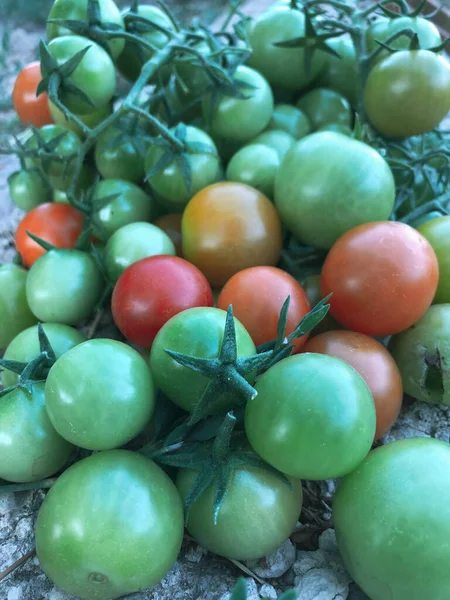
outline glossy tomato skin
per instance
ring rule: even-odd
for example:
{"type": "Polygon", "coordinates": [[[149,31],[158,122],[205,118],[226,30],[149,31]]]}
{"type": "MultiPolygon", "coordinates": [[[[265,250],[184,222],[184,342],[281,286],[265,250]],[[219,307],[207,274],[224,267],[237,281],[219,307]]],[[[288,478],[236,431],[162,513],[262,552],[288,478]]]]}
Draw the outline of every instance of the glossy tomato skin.
{"type": "Polygon", "coordinates": [[[371,123],[380,133],[389,138],[413,136],[428,132],[437,127],[450,109],[450,65],[447,59],[428,50],[413,51],[405,50],[396,52],[384,59],[371,70],[365,86],[364,95],[365,110],[371,123]]]}
{"type": "Polygon", "coordinates": [[[38,481],[54,474],[64,466],[73,452],[73,446],[59,435],[53,427],[46,412],[45,404],[44,383],[35,383],[32,387],[31,393],[21,388],[16,388],[3,397],[0,406],[0,477],[8,481],[20,483],[38,481]]]}
{"type": "Polygon", "coordinates": [[[220,137],[242,143],[250,140],[266,128],[270,120],[274,107],[272,91],[266,79],[258,72],[251,68],[241,65],[235,70],[234,79],[253,86],[252,88],[244,88],[247,99],[234,98],[224,95],[212,111],[210,94],[205,95],[202,104],[202,113],[212,137],[220,137]]]}
{"type": "MultiPolygon", "coordinates": [[[[137,49],[135,44],[126,41],[124,50],[117,61],[117,65],[121,73],[130,81],[134,81],[139,77],[143,64],[149,60],[154,53],[152,50],[142,48],[140,53],[137,49]]],[[[133,25],[127,24],[127,31],[140,35],[146,42],[150,43],[157,48],[162,48],[168,43],[168,37],[165,33],[149,27],[144,24],[134,23],[133,25]]],[[[140,4],[137,10],[137,14],[170,30],[173,30],[173,25],[169,17],[159,7],[140,4]]]]}
{"type": "Polygon", "coordinates": [[[137,351],[120,342],[106,339],[93,339],[76,346],[60,357],[50,370],[45,387],[45,401],[50,420],[60,435],[78,446],[92,450],[103,450],[112,449],[123,445],[140,433],[151,418],[154,408],[154,390],[152,378],[144,360],[137,351]]]}
{"type": "Polygon", "coordinates": [[[258,17],[249,31],[249,39],[253,52],[248,64],[261,72],[267,79],[271,85],[290,90],[301,90],[313,81],[325,67],[326,57],[323,52],[314,52],[311,67],[308,73],[305,69],[305,57],[304,48],[300,47],[294,48],[283,48],[275,46],[276,43],[290,40],[295,38],[304,37],[305,33],[305,19],[302,11],[292,9],[288,6],[283,6],[273,10],[268,10],[258,17]]]}
{"type": "Polygon", "coordinates": [[[143,222],[136,222],[124,226],[117,230],[108,241],[104,254],[105,264],[108,275],[112,282],[116,282],[125,269],[142,258],[158,255],[175,255],[176,253],[174,245],[168,235],[158,227],[152,224],[143,222]]]}
{"type": "Polygon", "coordinates": [[[118,179],[107,179],[97,183],[93,192],[93,200],[95,215],[93,223],[95,236],[105,242],[120,228],[130,223],[150,221],[156,212],[156,207],[154,199],[142,189],[129,181],[118,179]],[[115,195],[118,197],[105,204],[102,199],[115,195]]]}
{"type": "Polygon", "coordinates": [[[28,171],[22,170],[13,174],[8,180],[10,197],[17,207],[27,212],[39,205],[48,202],[52,201],[52,190],[44,181],[42,177],[35,171],[28,171]]]}
{"type": "Polygon", "coordinates": [[[446,366],[450,358],[449,346],[450,340],[450,304],[438,304],[430,307],[423,317],[407,330],[392,337],[389,343],[389,349],[396,362],[402,377],[405,393],[418,400],[435,404],[450,405],[450,387],[446,366]]]}
{"type": "MultiPolygon", "coordinates": [[[[55,0],[49,14],[49,19],[57,19],[86,21],[88,16],[88,0],[78,0],[74,2],[70,0],[55,0]]],[[[100,0],[99,5],[102,24],[110,23],[121,29],[124,29],[124,22],[119,10],[114,0],[100,0]]],[[[57,23],[47,22],[47,36],[49,40],[62,36],[73,35],[72,31],[57,23]]],[[[125,43],[123,39],[119,37],[113,39],[108,42],[109,49],[112,56],[115,60],[120,55],[123,50],[125,43]]]]}
{"type": "MultiPolygon", "coordinates": [[[[302,491],[301,482],[297,479],[291,479],[292,489],[273,475],[257,468],[241,467],[235,470],[215,525],[213,521],[213,502],[214,494],[212,486],[208,487],[190,509],[187,525],[187,530],[201,546],[218,555],[237,560],[251,560],[260,558],[274,552],[291,534],[299,517],[302,505],[302,491]]],[[[198,472],[194,470],[180,469],[176,483],[183,500],[185,500],[198,472]]]]}
{"type": "Polygon", "coordinates": [[[354,108],[357,104],[357,94],[359,78],[358,66],[354,44],[349,34],[345,34],[337,37],[328,39],[326,43],[331,48],[340,56],[328,55],[325,69],[319,79],[320,84],[341,94],[348,100],[354,108]]]}
{"type": "Polygon", "coordinates": [[[141,455],[122,449],[95,454],[75,464],[62,475],[48,493],[39,512],[36,527],[36,548],[40,564],[44,571],[58,587],[85,600],[108,600],[142,590],[160,581],[176,560],[183,537],[183,507],[175,486],[166,474],[153,462],[141,455]]]}
{"type": "Polygon", "coordinates": [[[304,353],[284,359],[262,375],[255,385],[258,395],[247,403],[245,414],[245,430],[249,441],[255,451],[267,462],[287,475],[314,480],[328,479],[342,476],[354,470],[370,450],[375,434],[375,410],[373,398],[364,380],[355,370],[342,360],[320,354],[304,353]]]}
{"type": "Polygon", "coordinates": [[[122,179],[137,184],[143,180],[145,175],[145,152],[141,152],[141,146],[146,146],[145,140],[140,140],[138,145],[137,143],[133,144],[131,139],[125,136],[121,128],[112,126],[106,130],[98,137],[95,148],[95,159],[96,167],[98,171],[104,179],[122,179]]]}
{"type": "Polygon", "coordinates": [[[306,343],[302,351],[328,355],[344,360],[362,376],[369,388],[374,400],[376,413],[376,424],[375,439],[379,439],[388,431],[395,421],[400,411],[403,396],[402,381],[400,373],[393,358],[383,345],[371,337],[356,332],[335,330],[326,332],[314,337],[306,343]]]}
{"type": "Polygon", "coordinates": [[[200,269],[214,287],[220,287],[234,274],[247,267],[262,265],[275,266],[279,260],[282,244],[281,223],[275,208],[268,198],[253,188],[244,184],[228,182],[213,185],[201,191],[190,201],[184,213],[182,223],[183,255],[200,269]]]}
{"type": "Polygon", "coordinates": [[[257,136],[252,140],[252,144],[263,144],[276,151],[278,154],[280,161],[282,160],[290,148],[294,145],[295,141],[294,137],[285,131],[272,129],[272,130],[265,131],[257,136]]]}
{"type": "Polygon", "coordinates": [[[8,345],[20,332],[36,323],[37,319],[32,312],[27,300],[26,293],[27,272],[19,266],[12,264],[0,265],[0,350],[5,349],[8,345]]]}
{"type": "Polygon", "coordinates": [[[450,575],[447,567],[450,556],[448,541],[450,516],[450,509],[447,500],[450,494],[450,449],[447,443],[435,439],[423,438],[414,438],[395,441],[373,451],[359,467],[340,484],[333,501],[333,516],[340,553],[353,579],[372,600],[421,600],[427,597],[437,600],[446,600],[450,583],[450,575]]]}
{"type": "MultiPolygon", "coordinates": [[[[218,308],[200,307],[189,309],[172,317],[159,331],[152,346],[150,357],[150,367],[157,387],[172,401],[185,410],[192,412],[206,388],[209,380],[204,376],[178,364],[165,351],[166,349],[202,358],[215,358],[219,356],[222,342],[226,317],[226,313],[218,308]]],[[[243,358],[252,356],[256,354],[256,348],[249,334],[241,322],[234,318],[235,322],[238,357],[243,358]]],[[[225,394],[220,406],[227,409],[233,406],[235,398],[225,394]]],[[[250,377],[250,381],[255,380],[250,377]]]]}
{"type": "Polygon", "coordinates": [[[84,252],[77,250],[51,250],[37,260],[30,269],[26,284],[26,296],[31,309],[35,316],[42,322],[54,322],[69,325],[75,325],[87,318],[92,314],[99,299],[103,286],[103,278],[93,258],[84,252]]]}
{"type": "Polygon", "coordinates": [[[435,218],[419,226],[418,231],[428,240],[437,256],[439,267],[439,281],[438,286],[434,300],[434,303],[442,304],[450,302],[450,216],[435,218]]]}
{"type": "Polygon", "coordinates": [[[330,310],[333,316],[346,327],[368,335],[381,336],[397,333],[413,325],[428,309],[434,297],[437,288],[439,275],[437,258],[430,244],[423,236],[410,226],[397,222],[379,222],[365,224],[355,228],[341,237],[332,248],[324,263],[321,280],[321,289],[324,296],[333,292],[330,310]]]}
{"type": "Polygon", "coordinates": [[[21,221],[16,232],[16,248],[20,255],[25,266],[29,267],[33,265],[39,257],[47,251],[28,235],[27,231],[59,248],[73,248],[82,232],[83,214],[71,205],[67,204],[50,202],[38,206],[29,212],[21,221]]]}
{"type": "Polygon", "coordinates": [[[20,72],[15,82],[12,95],[13,105],[20,119],[26,124],[31,124],[39,128],[45,125],[53,123],[52,116],[49,109],[48,98],[46,93],[36,96],[37,88],[42,78],[40,67],[40,62],[36,61],[25,66],[20,72]]]}
{"type": "MultiPolygon", "coordinates": [[[[76,114],[83,115],[96,112],[109,104],[115,92],[116,81],[115,65],[105,49],[87,38],[75,35],[66,35],[61,37],[54,38],[48,45],[49,54],[57,61],[59,66],[64,64],[79,52],[89,47],[81,62],[70,75],[69,80],[88,96],[89,102],[68,91],[62,91],[61,98],[64,105],[76,114]]],[[[41,68],[44,77],[49,75],[42,63],[41,68]]]]}
{"type": "MultiPolygon", "coordinates": [[[[430,20],[420,17],[399,16],[399,18],[391,19],[382,18],[372,23],[368,29],[366,35],[367,50],[371,52],[380,47],[376,40],[387,43],[388,38],[401,31],[410,29],[418,35],[420,47],[422,49],[429,49],[440,45],[442,41],[439,31],[435,24],[430,20]]],[[[389,46],[398,50],[406,50],[409,48],[410,40],[409,36],[403,35],[390,42],[389,46]]],[[[377,62],[390,55],[389,51],[383,50],[376,58],[377,62]]]]}
{"type": "Polygon", "coordinates": [[[393,208],[395,197],[395,185],[393,175],[386,161],[373,149],[361,142],[335,132],[319,132],[306,137],[295,144],[285,157],[277,174],[275,182],[275,205],[286,227],[303,243],[320,248],[330,248],[341,235],[360,224],[389,218],[393,208]]]}
{"type": "Polygon", "coordinates": [[[203,274],[193,265],[181,258],[173,256],[153,256],[134,263],[123,272],[117,282],[112,295],[112,310],[114,321],[123,334],[132,342],[144,348],[150,348],[157,333],[170,318],[186,309],[198,306],[212,306],[213,300],[211,288],[203,274]]]}
{"type": "MultiPolygon", "coordinates": [[[[31,157],[26,159],[27,167],[34,168],[42,168],[47,175],[52,186],[58,189],[66,190],[70,183],[70,179],[74,170],[76,154],[81,151],[81,141],[75,133],[64,127],[51,124],[41,128],[38,133],[42,140],[46,143],[52,142],[55,138],[61,138],[55,149],[51,147],[48,153],[41,149],[39,157],[31,157]],[[62,160],[52,160],[51,157],[56,152],[62,160]]],[[[39,147],[37,136],[33,135],[25,144],[26,150],[37,150],[39,147]]]]}
{"type": "Polygon", "coordinates": [[[348,100],[338,93],[330,89],[324,88],[316,88],[304,94],[298,101],[297,105],[308,117],[314,131],[329,123],[337,123],[350,127],[352,120],[352,112],[348,100]]]}
{"type": "Polygon", "coordinates": [[[270,121],[268,127],[269,130],[282,130],[293,136],[295,139],[299,139],[311,132],[311,125],[307,116],[300,109],[289,104],[276,104],[270,121]]]}
{"type": "Polygon", "coordinates": [[[169,213],[158,217],[153,223],[168,235],[175,247],[177,256],[182,257],[182,213],[169,213]]]}
{"type": "MultiPolygon", "coordinates": [[[[277,329],[281,308],[289,295],[290,299],[285,335],[289,335],[311,308],[307,297],[302,287],[292,276],[278,268],[261,266],[243,270],[236,274],[228,280],[219,295],[216,306],[226,310],[231,303],[233,307],[233,314],[239,319],[250,334],[256,346],[275,340],[277,336],[277,329]]],[[[295,340],[295,348],[294,353],[300,351],[308,336],[304,336],[295,340]]]]}
{"type": "Polygon", "coordinates": [[[262,144],[249,144],[238,151],[232,158],[228,165],[226,173],[226,177],[228,181],[240,182],[251,186],[260,191],[269,198],[273,198],[274,182],[276,173],[280,164],[280,159],[277,151],[262,144]]]}
{"type": "MultiPolygon", "coordinates": [[[[181,169],[175,161],[171,162],[163,169],[151,176],[148,180],[152,188],[158,196],[162,205],[175,210],[182,210],[192,196],[205,187],[219,180],[221,173],[221,165],[216,146],[210,136],[196,127],[188,126],[186,132],[187,154],[191,169],[191,189],[187,188],[181,169]],[[189,150],[189,143],[195,144],[199,143],[208,147],[209,151],[200,152],[189,150]]],[[[165,152],[163,148],[154,144],[149,149],[145,161],[145,170],[148,175],[158,164],[165,152]]]]}
{"type": "MultiPolygon", "coordinates": [[[[11,342],[6,349],[3,358],[9,360],[28,363],[39,355],[40,349],[38,334],[38,327],[35,325],[19,333],[11,342]]],[[[46,335],[48,338],[57,358],[75,346],[85,341],[86,337],[79,331],[69,326],[53,323],[45,323],[42,326],[46,335]]],[[[14,385],[18,382],[18,375],[6,369],[2,373],[2,380],[5,388],[14,385]]]]}

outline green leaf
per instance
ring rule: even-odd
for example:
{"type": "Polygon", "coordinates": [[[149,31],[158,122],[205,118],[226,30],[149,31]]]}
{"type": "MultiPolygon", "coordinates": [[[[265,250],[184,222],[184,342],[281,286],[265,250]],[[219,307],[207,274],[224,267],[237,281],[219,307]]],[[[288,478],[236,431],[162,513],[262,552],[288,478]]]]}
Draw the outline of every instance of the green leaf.
{"type": "Polygon", "coordinates": [[[219,364],[218,359],[201,358],[183,354],[178,352],[165,349],[165,352],[174,360],[179,364],[190,369],[208,377],[215,372],[219,364]]]}
{"type": "Polygon", "coordinates": [[[175,158],[173,151],[168,151],[162,155],[159,159],[154,167],[147,173],[146,178],[147,181],[157,174],[162,171],[168,166],[174,162],[175,158]]]}
{"type": "Polygon", "coordinates": [[[24,371],[28,364],[28,363],[23,362],[4,359],[0,359],[0,367],[7,370],[19,375],[21,375],[23,371],[24,371]]]}
{"type": "Polygon", "coordinates": [[[217,473],[214,479],[214,488],[213,511],[213,524],[217,525],[218,516],[229,487],[229,483],[234,470],[232,463],[227,463],[218,469],[217,473]]]}
{"type": "Polygon", "coordinates": [[[89,45],[84,48],[78,52],[71,58],[62,65],[59,69],[61,76],[65,77],[69,77],[73,72],[80,64],[89,50],[93,46],[89,45]]]}
{"type": "Polygon", "coordinates": [[[74,247],[75,249],[83,251],[87,251],[90,247],[93,230],[92,226],[86,226],[82,231],[74,247]]]}
{"type": "Polygon", "coordinates": [[[244,578],[240,578],[236,584],[231,594],[230,600],[247,600],[247,584],[244,578]]]}
{"type": "Polygon", "coordinates": [[[95,105],[87,94],[77,86],[70,80],[64,78],[62,86],[65,92],[67,92],[77,97],[81,100],[95,109],[95,105]]]}
{"type": "Polygon", "coordinates": [[[48,74],[54,72],[58,67],[58,63],[49,52],[47,45],[42,39],[39,44],[39,49],[41,68],[42,72],[48,74]]]}
{"type": "Polygon", "coordinates": [[[281,472],[267,463],[255,453],[250,450],[247,451],[244,450],[233,453],[231,461],[235,467],[239,467],[244,466],[258,468],[274,476],[292,490],[292,485],[288,478],[281,472]]]}
{"type": "Polygon", "coordinates": [[[43,248],[47,251],[58,249],[55,246],[48,242],[42,239],[28,231],[26,231],[27,235],[43,248]]]}
{"type": "Polygon", "coordinates": [[[330,294],[323,299],[303,318],[295,329],[287,338],[289,342],[293,341],[295,338],[300,337],[313,330],[323,319],[328,313],[330,307],[327,303],[333,294],[330,294]]]}
{"type": "Polygon", "coordinates": [[[417,33],[415,33],[411,38],[409,46],[409,50],[412,51],[418,50],[421,48],[419,38],[417,33]]]}
{"type": "Polygon", "coordinates": [[[229,411],[223,420],[213,444],[212,453],[215,462],[219,463],[224,461],[229,454],[230,448],[231,437],[237,421],[232,411],[229,411]]]}
{"type": "Polygon", "coordinates": [[[49,362],[53,363],[56,362],[56,355],[47,336],[41,323],[38,323],[38,336],[40,349],[40,353],[45,352],[47,353],[49,362]]]}
{"type": "Polygon", "coordinates": [[[184,182],[187,191],[190,195],[192,191],[192,168],[190,159],[189,154],[186,153],[176,154],[176,159],[177,165],[181,172],[184,182]]]}
{"type": "Polygon", "coordinates": [[[282,308],[280,312],[277,329],[277,346],[281,346],[285,339],[285,334],[287,322],[287,318],[290,302],[290,296],[288,296],[283,304],[282,308]]]}
{"type": "Polygon", "coordinates": [[[68,19],[48,19],[47,23],[56,25],[60,27],[63,27],[69,30],[74,34],[84,37],[88,37],[90,29],[89,25],[83,21],[68,19]]]}
{"type": "Polygon", "coordinates": [[[213,482],[216,471],[215,465],[211,463],[205,466],[199,473],[194,482],[185,500],[185,523],[187,523],[191,506],[213,482]]]}
{"type": "Polygon", "coordinates": [[[187,128],[185,124],[181,122],[176,126],[175,131],[175,135],[178,139],[182,141],[186,141],[187,133],[187,128]]]}
{"type": "Polygon", "coordinates": [[[89,24],[94,25],[98,25],[101,21],[101,12],[99,0],[88,0],[87,11],[87,17],[89,24]]]}
{"type": "Polygon", "coordinates": [[[237,348],[235,324],[232,309],[232,305],[230,305],[227,310],[223,339],[219,357],[224,364],[232,364],[236,362],[237,358],[237,348]]]}

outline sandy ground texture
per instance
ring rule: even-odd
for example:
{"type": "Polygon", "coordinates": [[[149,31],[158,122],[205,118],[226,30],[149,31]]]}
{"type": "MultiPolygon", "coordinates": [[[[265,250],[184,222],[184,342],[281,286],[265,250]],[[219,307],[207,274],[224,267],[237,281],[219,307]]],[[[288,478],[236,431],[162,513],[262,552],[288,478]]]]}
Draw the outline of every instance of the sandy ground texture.
{"type": "MultiPolygon", "coordinates": [[[[245,565],[237,565],[209,554],[195,544],[186,540],[178,561],[160,584],[148,591],[131,596],[135,600],[227,600],[237,577],[247,574],[249,585],[249,600],[257,600],[259,595],[275,599],[280,592],[295,586],[300,600],[362,600],[367,597],[356,589],[345,569],[339,556],[331,523],[330,503],[335,486],[334,482],[305,483],[305,506],[302,516],[304,523],[295,535],[296,547],[289,541],[270,557],[245,565]]],[[[0,574],[12,564],[33,549],[33,527],[37,512],[44,496],[41,491],[4,496],[0,496],[0,574]]],[[[8,21],[0,25],[0,40],[6,30],[10,30],[9,50],[0,67],[0,88],[4,96],[0,95],[0,133],[7,133],[18,129],[7,101],[18,64],[24,64],[35,58],[38,41],[43,32],[36,26],[13,28],[8,21]]],[[[450,442],[450,408],[407,402],[397,423],[383,441],[389,442],[399,438],[421,436],[438,438],[450,442]]],[[[74,598],[58,590],[41,572],[36,557],[32,557],[0,583],[0,600],[69,600],[74,598]]],[[[0,156],[0,263],[10,262],[14,255],[13,235],[22,213],[13,207],[8,196],[7,176],[18,168],[16,158],[0,156]]],[[[250,2],[249,12],[260,12],[270,2],[266,0],[250,2]]],[[[100,326],[99,335],[106,334],[100,326]]]]}

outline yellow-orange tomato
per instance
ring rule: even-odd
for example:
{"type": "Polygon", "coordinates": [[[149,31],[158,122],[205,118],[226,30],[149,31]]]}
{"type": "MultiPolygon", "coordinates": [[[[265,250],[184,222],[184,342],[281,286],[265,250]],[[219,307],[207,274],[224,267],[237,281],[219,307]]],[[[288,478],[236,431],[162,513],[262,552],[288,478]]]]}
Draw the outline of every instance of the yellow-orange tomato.
{"type": "Polygon", "coordinates": [[[165,232],[169,236],[175,247],[177,256],[183,257],[182,248],[182,235],[181,231],[182,213],[170,213],[158,217],[154,222],[154,224],[165,232]]]}
{"type": "Polygon", "coordinates": [[[401,375],[393,358],[385,347],[374,339],[364,334],[341,330],[335,330],[323,333],[311,339],[305,345],[302,351],[329,355],[343,360],[352,366],[365,380],[373,396],[376,410],[376,426],[375,439],[379,438],[387,432],[395,421],[401,408],[403,393],[401,375]]]}
{"type": "Polygon", "coordinates": [[[212,286],[223,286],[229,278],[243,269],[255,266],[275,266],[279,260],[282,246],[282,236],[280,219],[274,206],[267,197],[257,190],[244,184],[229,182],[222,182],[206,187],[194,196],[185,209],[182,222],[182,243],[184,257],[198,267],[205,274],[212,286]]]}
{"type": "MultiPolygon", "coordinates": [[[[289,335],[310,310],[310,305],[306,294],[302,287],[291,275],[275,267],[260,266],[243,270],[231,277],[222,290],[217,301],[217,307],[226,310],[231,303],[234,315],[245,327],[250,334],[256,346],[264,344],[277,338],[277,329],[281,308],[289,295],[290,299],[285,335],[289,335]]],[[[295,348],[294,352],[298,352],[306,341],[308,336],[306,335],[295,340],[295,348]]]]}

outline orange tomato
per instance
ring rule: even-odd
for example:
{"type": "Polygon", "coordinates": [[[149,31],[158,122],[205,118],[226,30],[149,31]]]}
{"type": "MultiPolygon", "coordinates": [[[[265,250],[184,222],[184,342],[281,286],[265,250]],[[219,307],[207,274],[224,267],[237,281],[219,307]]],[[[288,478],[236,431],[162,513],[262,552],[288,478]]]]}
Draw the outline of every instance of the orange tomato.
{"type": "Polygon", "coordinates": [[[53,119],[49,107],[48,97],[45,92],[36,97],[37,87],[42,79],[40,67],[40,62],[32,62],[23,68],[16,80],[13,90],[12,97],[14,107],[20,119],[27,124],[31,123],[39,128],[45,125],[53,123],[53,119]]]}

